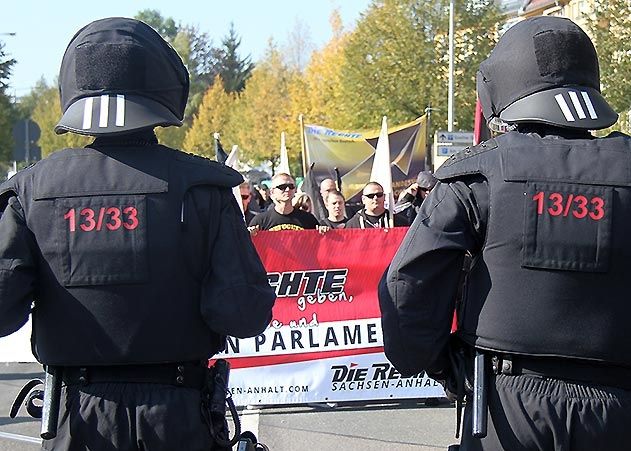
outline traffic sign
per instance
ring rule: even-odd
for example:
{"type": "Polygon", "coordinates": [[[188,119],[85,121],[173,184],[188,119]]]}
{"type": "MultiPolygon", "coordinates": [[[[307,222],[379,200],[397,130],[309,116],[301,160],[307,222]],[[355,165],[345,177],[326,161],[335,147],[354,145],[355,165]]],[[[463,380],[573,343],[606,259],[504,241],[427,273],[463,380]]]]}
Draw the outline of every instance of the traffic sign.
{"type": "Polygon", "coordinates": [[[436,131],[435,141],[439,143],[444,143],[461,144],[465,146],[472,145],[474,137],[473,132],[451,132],[442,130],[436,131]]]}
{"type": "Polygon", "coordinates": [[[13,151],[13,161],[32,161],[41,159],[41,149],[36,144],[41,134],[39,126],[33,121],[29,119],[17,120],[13,128],[13,136],[15,144],[13,151]]]}
{"type": "Polygon", "coordinates": [[[468,146],[460,145],[451,145],[443,143],[437,143],[436,148],[436,154],[439,156],[443,156],[448,157],[462,150],[463,150],[468,146]]]}

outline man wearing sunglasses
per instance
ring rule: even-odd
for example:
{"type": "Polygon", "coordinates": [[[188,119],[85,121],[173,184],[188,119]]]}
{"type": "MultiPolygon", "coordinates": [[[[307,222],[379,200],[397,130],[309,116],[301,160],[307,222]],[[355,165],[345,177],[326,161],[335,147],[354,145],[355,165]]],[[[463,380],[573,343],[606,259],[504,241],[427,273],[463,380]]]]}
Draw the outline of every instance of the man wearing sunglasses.
{"type": "Polygon", "coordinates": [[[246,225],[249,224],[258,213],[251,210],[249,208],[252,198],[252,190],[249,181],[244,181],[239,185],[240,195],[246,225]]]}
{"type": "MultiPolygon", "coordinates": [[[[385,228],[389,227],[388,221],[389,213],[385,206],[385,196],[383,186],[376,182],[370,182],[363,188],[362,195],[362,201],[364,208],[357,212],[346,224],[346,228],[359,228],[363,229],[378,228],[385,228]]],[[[395,226],[402,225],[397,217],[395,217],[395,226]]]]}
{"type": "Polygon", "coordinates": [[[263,230],[277,231],[284,230],[293,230],[316,229],[318,225],[317,219],[310,213],[296,208],[291,204],[296,192],[296,185],[294,180],[289,174],[281,173],[274,176],[271,181],[270,194],[275,206],[256,216],[249,224],[250,228],[255,227],[254,231],[263,230]]]}

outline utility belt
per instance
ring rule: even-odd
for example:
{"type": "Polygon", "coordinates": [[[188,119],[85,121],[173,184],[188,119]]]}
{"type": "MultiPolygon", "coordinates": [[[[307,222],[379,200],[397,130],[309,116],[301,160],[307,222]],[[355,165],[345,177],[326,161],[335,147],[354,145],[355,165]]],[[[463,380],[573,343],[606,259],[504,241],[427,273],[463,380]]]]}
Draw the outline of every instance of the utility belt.
{"type": "Polygon", "coordinates": [[[452,340],[449,355],[451,363],[450,375],[443,382],[446,393],[456,401],[456,438],[459,437],[463,406],[465,397],[472,403],[472,436],[479,438],[485,437],[487,432],[487,395],[488,373],[514,376],[521,375],[534,375],[562,380],[631,390],[631,368],[575,359],[554,357],[538,357],[501,353],[473,348],[457,340],[452,340]]]}
{"type": "Polygon", "coordinates": [[[138,383],[170,385],[201,390],[206,386],[208,370],[208,361],[193,361],[189,362],[161,364],[102,366],[61,367],[62,381],[69,386],[80,385],[85,386],[96,383],[138,383]]]}
{"type": "Polygon", "coordinates": [[[22,388],[11,406],[10,417],[14,419],[23,401],[29,414],[33,417],[42,419],[41,437],[46,440],[55,439],[57,432],[62,385],[73,386],[86,386],[97,383],[137,383],[169,385],[200,390],[203,408],[202,414],[208,425],[216,444],[222,449],[229,449],[239,441],[241,432],[237,411],[228,391],[228,384],[230,367],[227,361],[218,358],[210,368],[207,361],[198,361],[163,364],[104,366],[45,366],[45,381],[38,379],[31,380],[22,388]],[[227,407],[233,418],[235,426],[234,436],[230,438],[226,419],[227,407]],[[35,388],[43,384],[44,390],[35,388]]]}
{"type": "Polygon", "coordinates": [[[631,390],[631,368],[602,364],[581,360],[561,358],[543,358],[519,355],[490,353],[491,357],[491,369],[494,374],[515,375],[535,375],[557,379],[587,383],[631,390]]]}

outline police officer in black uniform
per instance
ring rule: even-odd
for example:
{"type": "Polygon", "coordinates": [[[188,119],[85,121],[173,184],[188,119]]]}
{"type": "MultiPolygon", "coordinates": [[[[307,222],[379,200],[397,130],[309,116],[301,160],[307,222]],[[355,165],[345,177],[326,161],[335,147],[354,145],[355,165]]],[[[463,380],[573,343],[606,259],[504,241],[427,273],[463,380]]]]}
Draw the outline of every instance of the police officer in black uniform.
{"type": "Polygon", "coordinates": [[[109,18],[90,23],[74,36],[63,57],[59,80],[63,117],[54,130],[58,133],[72,132],[97,137],[87,148],[61,150],[16,175],[1,186],[3,212],[0,222],[0,333],[5,336],[17,330],[33,315],[33,352],[38,360],[58,373],[63,381],[57,437],[43,442],[43,450],[194,450],[225,449],[216,445],[217,425],[212,432],[208,424],[207,359],[224,348],[225,336],[251,337],[267,328],[275,298],[263,266],[251,242],[231,188],[243,181],[239,173],[217,163],[157,144],[154,126],[181,126],[189,88],[188,72],[174,49],[146,24],[128,18],[109,18]]]}
{"type": "Polygon", "coordinates": [[[435,173],[440,182],[427,199],[380,284],[379,294],[386,354],[404,376],[424,371],[445,382],[448,390],[465,389],[479,381],[471,381],[473,354],[479,352],[488,407],[481,418],[488,421],[486,435],[471,433],[475,400],[469,397],[465,409],[461,450],[562,450],[629,449],[628,429],[631,424],[631,336],[627,330],[631,309],[629,290],[631,251],[631,138],[618,132],[597,139],[588,132],[614,125],[618,117],[601,96],[597,55],[589,37],[569,19],[540,17],[520,22],[507,31],[478,72],[477,87],[486,118],[508,124],[512,131],[453,156],[435,173]],[[454,309],[457,314],[457,332],[450,338],[454,309]],[[468,272],[461,272],[464,260],[471,258],[468,272]]]}

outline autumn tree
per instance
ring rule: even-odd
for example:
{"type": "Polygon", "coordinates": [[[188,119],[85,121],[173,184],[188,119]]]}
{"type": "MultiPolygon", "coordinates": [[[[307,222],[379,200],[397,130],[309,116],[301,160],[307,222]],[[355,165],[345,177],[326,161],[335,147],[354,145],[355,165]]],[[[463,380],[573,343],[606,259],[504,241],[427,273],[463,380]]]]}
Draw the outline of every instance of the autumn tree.
{"type": "Polygon", "coordinates": [[[628,113],[631,108],[631,3],[627,0],[595,0],[594,9],[594,14],[588,18],[588,24],[599,58],[601,78],[601,85],[603,94],[614,110],[621,113],[621,120],[617,127],[626,130],[631,130],[628,113]]]}
{"type": "Polygon", "coordinates": [[[226,93],[223,82],[218,75],[212,86],[208,89],[204,95],[197,113],[194,118],[191,126],[187,131],[183,146],[185,151],[212,158],[214,157],[214,149],[213,134],[218,131],[222,136],[222,142],[226,143],[230,143],[234,142],[234,132],[228,128],[230,117],[235,106],[235,94],[226,93]]]}
{"type": "Polygon", "coordinates": [[[320,124],[335,128],[347,128],[347,124],[343,113],[346,109],[348,103],[341,82],[341,72],[345,62],[345,46],[348,40],[349,34],[344,31],[339,11],[335,10],[331,15],[332,38],[321,50],[313,52],[309,63],[301,77],[295,77],[293,82],[290,86],[292,120],[295,125],[298,115],[303,114],[306,122],[320,124]]]}
{"type": "MultiPolygon", "coordinates": [[[[245,89],[240,96],[230,121],[231,135],[242,151],[242,161],[250,163],[255,163],[265,161],[276,161],[279,155],[280,139],[280,132],[285,131],[283,127],[290,119],[290,105],[288,87],[296,73],[290,70],[283,61],[280,53],[274,43],[270,42],[264,57],[254,69],[245,89]]],[[[299,136],[294,136],[288,140],[287,145],[292,170],[299,172],[300,147],[299,136]]]]}

